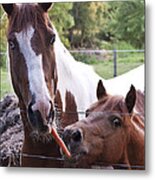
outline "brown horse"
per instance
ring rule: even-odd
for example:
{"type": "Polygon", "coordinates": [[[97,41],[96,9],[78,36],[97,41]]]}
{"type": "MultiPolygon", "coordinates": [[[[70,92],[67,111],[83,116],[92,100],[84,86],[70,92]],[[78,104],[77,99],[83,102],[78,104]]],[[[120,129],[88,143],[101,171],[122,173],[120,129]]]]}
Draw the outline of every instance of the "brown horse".
{"type": "Polygon", "coordinates": [[[18,96],[22,119],[24,126],[24,134],[25,134],[21,163],[22,166],[57,167],[62,167],[62,161],[59,148],[49,133],[50,128],[55,125],[59,129],[63,128],[68,125],[82,118],[84,114],[78,114],[77,111],[85,111],[88,106],[96,100],[96,87],[98,82],[99,76],[94,72],[92,68],[79,62],[76,62],[69,52],[62,43],[55,28],[51,23],[48,16],[48,11],[52,4],[52,3],[37,3],[35,4],[2,4],[3,7],[8,16],[9,23],[7,36],[8,42],[8,50],[10,61],[10,68],[13,87],[16,94],[18,96]]]}
{"type": "Polygon", "coordinates": [[[76,123],[65,128],[64,135],[64,139],[66,143],[72,154],[72,160],[66,165],[72,167],[83,167],[88,168],[92,165],[100,162],[104,166],[112,166],[119,169],[144,169],[144,123],[141,118],[141,114],[134,114],[134,108],[136,101],[136,91],[133,85],[131,87],[125,98],[122,96],[114,96],[107,94],[107,93],[101,81],[100,81],[98,85],[97,93],[98,101],[90,107],[87,111],[87,117],[82,121],[76,122],[76,123]]]}
{"type": "Polygon", "coordinates": [[[8,32],[7,36],[8,40],[9,48],[10,66],[13,88],[19,99],[19,104],[21,112],[22,119],[24,126],[24,130],[25,136],[23,148],[22,153],[22,166],[43,166],[41,167],[53,166],[57,167],[61,166],[61,161],[56,160],[52,161],[47,157],[60,157],[59,149],[57,145],[52,139],[48,132],[49,127],[52,123],[53,118],[52,114],[54,111],[54,97],[56,93],[57,83],[57,75],[55,57],[54,53],[53,46],[55,39],[55,34],[52,27],[47,15],[47,12],[52,3],[46,3],[44,4],[35,5],[25,4],[21,5],[11,4],[3,4],[3,9],[7,12],[9,21],[8,32]]]}

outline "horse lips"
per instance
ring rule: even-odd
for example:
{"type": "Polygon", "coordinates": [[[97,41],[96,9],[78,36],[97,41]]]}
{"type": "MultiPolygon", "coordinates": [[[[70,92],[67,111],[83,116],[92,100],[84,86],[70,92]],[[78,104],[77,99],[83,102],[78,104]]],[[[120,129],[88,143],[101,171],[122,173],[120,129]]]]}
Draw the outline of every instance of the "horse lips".
{"type": "Polygon", "coordinates": [[[58,134],[55,128],[52,127],[51,132],[50,132],[54,138],[57,143],[65,154],[69,159],[71,156],[70,152],[69,151],[63,141],[58,134]]]}

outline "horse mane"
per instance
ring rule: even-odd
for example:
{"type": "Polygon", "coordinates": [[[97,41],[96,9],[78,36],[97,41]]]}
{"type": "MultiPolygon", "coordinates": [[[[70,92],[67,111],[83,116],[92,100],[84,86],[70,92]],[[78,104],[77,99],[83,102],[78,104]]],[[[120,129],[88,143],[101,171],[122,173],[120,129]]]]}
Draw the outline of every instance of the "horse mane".
{"type": "Polygon", "coordinates": [[[134,113],[133,112],[132,119],[132,124],[135,124],[133,125],[139,129],[143,130],[144,132],[145,125],[144,127],[144,122],[142,120],[141,115],[134,113]]]}
{"type": "Polygon", "coordinates": [[[38,6],[39,5],[26,3],[24,4],[14,6],[14,12],[12,13],[11,20],[9,25],[9,29],[16,29],[16,31],[25,30],[25,33],[28,27],[28,25],[33,25],[36,30],[38,26],[39,25],[45,25],[45,12],[43,15],[43,12],[41,8],[38,6]]]}
{"type": "MultiPolygon", "coordinates": [[[[59,35],[56,29],[52,23],[52,25],[53,29],[55,34],[56,34],[55,51],[57,61],[58,61],[57,63],[61,64],[65,70],[68,74],[69,76],[73,73],[74,74],[76,72],[75,69],[72,68],[75,67],[78,69],[78,71],[79,73],[79,71],[83,73],[84,71],[86,76],[87,74],[92,73],[94,74],[94,70],[92,66],[88,65],[76,60],[75,59],[69,51],[64,45],[61,40],[59,35]],[[79,68],[81,69],[79,69],[78,68],[79,68]]],[[[97,75],[96,72],[95,75],[97,75]]]]}
{"type": "Polygon", "coordinates": [[[145,102],[145,98],[144,93],[139,90],[137,90],[136,93],[136,101],[135,108],[135,112],[139,113],[141,115],[141,119],[144,121],[145,114],[145,110],[144,106],[145,102]]]}
{"type": "Polygon", "coordinates": [[[107,111],[111,111],[112,109],[116,109],[117,106],[117,110],[118,110],[123,113],[126,113],[127,111],[126,106],[124,106],[124,97],[120,95],[110,96],[112,95],[108,95],[106,96],[97,102],[102,105],[103,103],[106,107],[107,111]]]}

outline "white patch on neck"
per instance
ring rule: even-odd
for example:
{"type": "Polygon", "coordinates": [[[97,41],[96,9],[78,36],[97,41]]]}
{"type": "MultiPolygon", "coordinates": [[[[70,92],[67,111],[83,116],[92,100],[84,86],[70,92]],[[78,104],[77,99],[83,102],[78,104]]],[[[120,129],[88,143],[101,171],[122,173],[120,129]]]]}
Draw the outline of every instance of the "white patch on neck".
{"type": "MultiPolygon", "coordinates": [[[[66,105],[65,99],[66,95],[66,91],[68,91],[74,96],[77,107],[77,111],[80,112],[85,112],[85,111],[90,105],[96,101],[97,101],[96,94],[96,90],[99,79],[101,79],[94,71],[92,67],[80,62],[77,62],[67,49],[65,47],[61,41],[58,34],[56,30],[53,25],[53,27],[56,35],[56,41],[54,44],[54,49],[56,60],[58,76],[58,89],[60,92],[62,100],[63,106],[63,111],[65,111],[66,105]]],[[[78,113],[79,120],[83,119],[86,115],[83,113],[78,113]]]]}
{"type": "Polygon", "coordinates": [[[19,44],[20,50],[23,55],[25,59],[26,67],[27,65],[28,75],[29,87],[32,94],[35,94],[36,102],[42,102],[46,104],[50,100],[51,100],[48,89],[47,88],[44,76],[42,60],[42,56],[41,54],[37,55],[36,54],[32,48],[31,45],[31,40],[33,36],[35,31],[31,25],[27,30],[26,34],[25,32],[23,32],[15,33],[15,35],[19,44]]]}

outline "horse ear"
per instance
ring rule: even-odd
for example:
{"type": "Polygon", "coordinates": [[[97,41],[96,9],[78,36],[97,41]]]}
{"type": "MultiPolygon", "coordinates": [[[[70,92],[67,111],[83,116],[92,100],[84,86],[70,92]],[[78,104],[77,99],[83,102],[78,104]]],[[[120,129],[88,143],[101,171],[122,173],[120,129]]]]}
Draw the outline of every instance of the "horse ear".
{"type": "Polygon", "coordinates": [[[54,3],[38,3],[38,4],[46,13],[48,11],[51,6],[53,6],[54,3]]]}
{"type": "Polygon", "coordinates": [[[102,80],[99,80],[97,88],[97,96],[98,100],[102,98],[107,95],[106,90],[103,84],[102,80]]]}
{"type": "Polygon", "coordinates": [[[125,101],[127,108],[129,113],[131,113],[135,105],[136,101],[136,90],[134,86],[132,84],[130,88],[130,89],[126,96],[125,101]]]}
{"type": "Polygon", "coordinates": [[[2,6],[5,12],[10,16],[12,13],[14,8],[14,4],[2,4],[2,6]]]}

